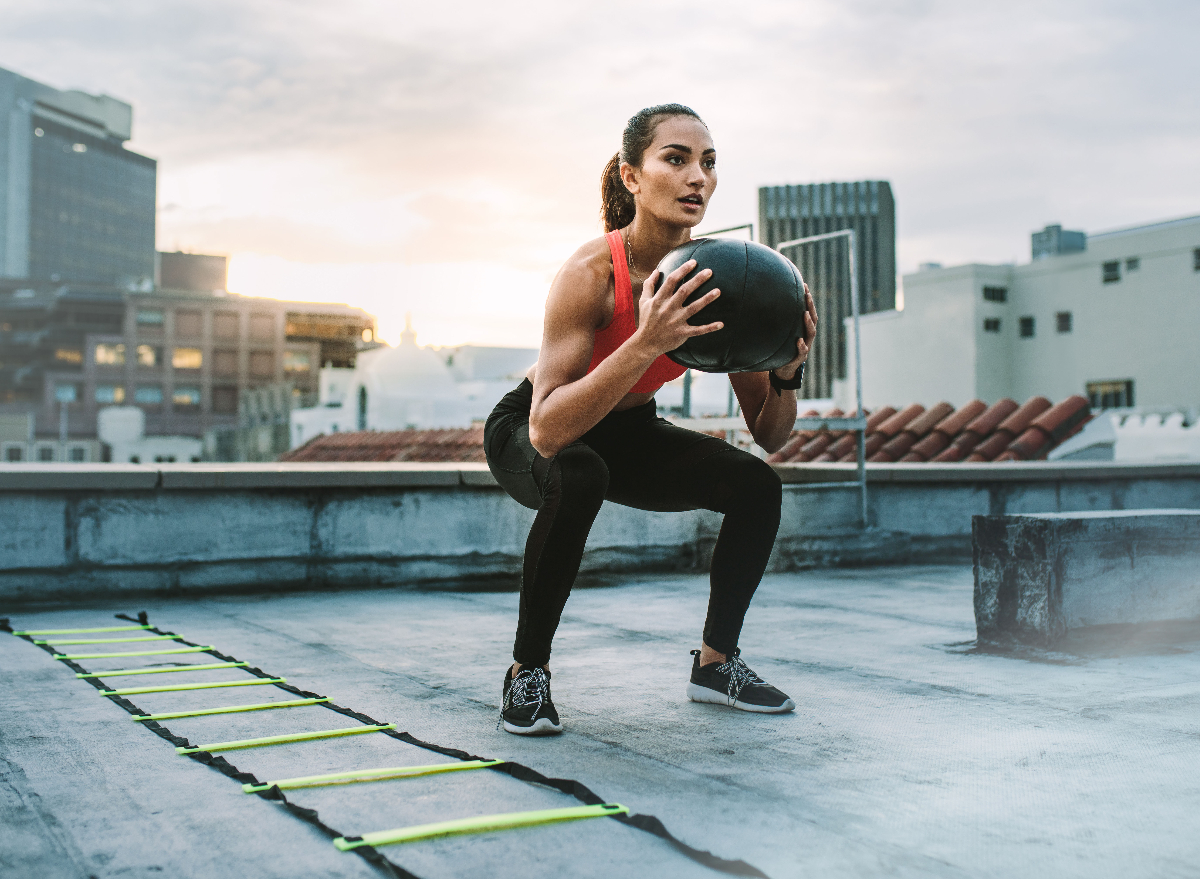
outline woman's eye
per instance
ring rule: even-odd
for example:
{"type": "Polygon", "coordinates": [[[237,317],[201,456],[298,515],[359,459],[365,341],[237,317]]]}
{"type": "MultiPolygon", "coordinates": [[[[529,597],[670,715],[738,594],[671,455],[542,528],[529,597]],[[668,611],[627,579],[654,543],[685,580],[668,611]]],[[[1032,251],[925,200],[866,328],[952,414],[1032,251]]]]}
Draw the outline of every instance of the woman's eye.
{"type": "Polygon", "coordinates": [[[682,164],[683,160],[681,156],[676,155],[668,157],[667,161],[672,164],[677,165],[682,164]]]}

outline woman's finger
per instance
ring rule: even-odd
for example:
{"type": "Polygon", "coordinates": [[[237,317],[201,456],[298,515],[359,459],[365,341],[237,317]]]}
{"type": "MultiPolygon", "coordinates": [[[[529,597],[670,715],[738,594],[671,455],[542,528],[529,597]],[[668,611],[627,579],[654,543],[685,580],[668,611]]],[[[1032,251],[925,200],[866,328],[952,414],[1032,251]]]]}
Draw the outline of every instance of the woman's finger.
{"type": "Polygon", "coordinates": [[[696,266],[696,260],[689,260],[667,275],[665,281],[659,289],[658,294],[668,297],[674,294],[679,284],[696,266]]]}
{"type": "Polygon", "coordinates": [[[720,294],[720,289],[715,289],[700,297],[689,305],[683,307],[683,311],[686,318],[690,318],[717,298],[720,294]]]}
{"type": "Polygon", "coordinates": [[[716,322],[705,325],[693,327],[689,325],[685,328],[686,336],[692,337],[709,333],[722,329],[724,325],[723,322],[716,322]]]}
{"type": "Polygon", "coordinates": [[[701,286],[711,279],[713,272],[709,269],[703,269],[685,283],[679,286],[673,295],[680,299],[685,299],[701,286]]]}

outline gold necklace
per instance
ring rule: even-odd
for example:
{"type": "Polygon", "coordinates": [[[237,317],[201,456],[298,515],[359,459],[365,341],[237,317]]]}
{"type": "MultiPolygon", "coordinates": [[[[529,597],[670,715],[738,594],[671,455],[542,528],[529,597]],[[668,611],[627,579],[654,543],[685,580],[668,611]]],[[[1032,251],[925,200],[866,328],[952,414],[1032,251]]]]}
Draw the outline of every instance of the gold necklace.
{"type": "Polygon", "coordinates": [[[640,280],[644,280],[644,277],[636,265],[631,240],[631,236],[624,238],[627,256],[627,265],[630,271],[631,276],[637,276],[640,280]]]}

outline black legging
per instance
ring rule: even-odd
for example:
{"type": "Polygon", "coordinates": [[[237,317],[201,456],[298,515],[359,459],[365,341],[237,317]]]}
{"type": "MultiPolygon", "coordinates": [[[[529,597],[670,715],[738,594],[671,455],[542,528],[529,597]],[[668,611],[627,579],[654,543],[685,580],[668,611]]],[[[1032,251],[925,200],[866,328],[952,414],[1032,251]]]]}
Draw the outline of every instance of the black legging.
{"type": "Polygon", "coordinates": [[[650,511],[711,510],[725,514],[710,567],[710,595],[703,642],[718,652],[730,654],[736,649],[744,616],[767,564],[779,524],[782,492],[779,478],[767,463],[717,438],[677,427],[656,416],[655,402],[607,415],[600,423],[549,460],[537,454],[529,441],[529,419],[533,388],[528,379],[503,398],[486,421],[484,445],[490,469],[501,486],[518,502],[538,511],[526,544],[518,624],[513,656],[522,666],[542,666],[549,662],[552,639],[579,568],[587,536],[604,499],[650,511]]]}

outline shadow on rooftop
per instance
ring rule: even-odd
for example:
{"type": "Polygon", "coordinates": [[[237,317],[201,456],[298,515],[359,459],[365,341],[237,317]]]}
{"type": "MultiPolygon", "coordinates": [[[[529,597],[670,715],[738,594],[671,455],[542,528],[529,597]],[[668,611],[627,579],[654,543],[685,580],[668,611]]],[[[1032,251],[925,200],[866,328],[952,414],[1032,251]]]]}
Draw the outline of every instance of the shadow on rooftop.
{"type": "Polygon", "coordinates": [[[1200,652],[1200,619],[1163,621],[1147,623],[1098,625],[1069,631],[1052,649],[1029,644],[1014,640],[1003,642],[973,640],[945,645],[946,652],[954,654],[981,654],[1001,656],[1044,664],[1065,665],[1083,664],[1090,660],[1134,656],[1176,655],[1200,652]]]}

